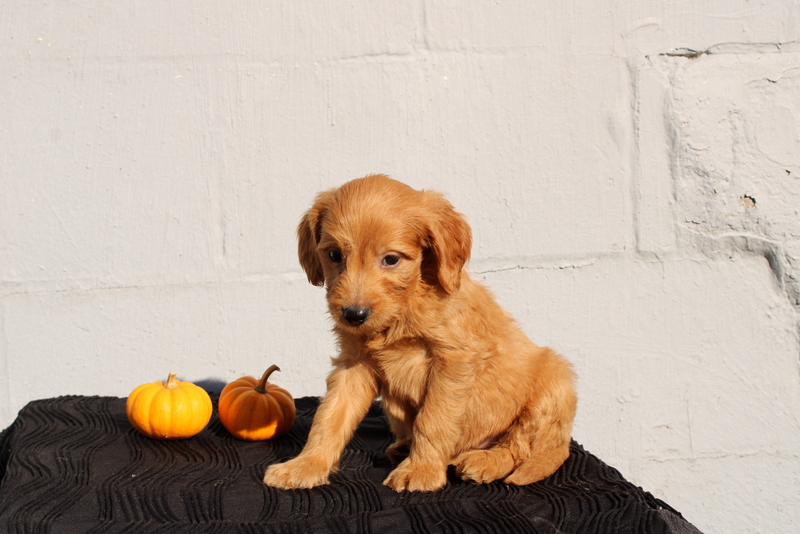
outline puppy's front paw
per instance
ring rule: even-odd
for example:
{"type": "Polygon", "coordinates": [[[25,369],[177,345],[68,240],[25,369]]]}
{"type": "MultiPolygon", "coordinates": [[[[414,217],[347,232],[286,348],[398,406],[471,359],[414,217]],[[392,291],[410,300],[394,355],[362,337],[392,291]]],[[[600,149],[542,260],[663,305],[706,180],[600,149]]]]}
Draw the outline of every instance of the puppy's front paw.
{"type": "Polygon", "coordinates": [[[322,462],[298,457],[281,464],[276,464],[269,466],[265,473],[263,481],[266,485],[282,489],[289,489],[310,488],[322,485],[328,484],[328,477],[330,470],[326,468],[322,462]]]}
{"type": "Polygon", "coordinates": [[[396,467],[386,479],[383,484],[398,492],[403,491],[434,491],[440,489],[445,486],[447,480],[446,475],[446,466],[442,465],[441,466],[413,463],[407,458],[396,467]]]}

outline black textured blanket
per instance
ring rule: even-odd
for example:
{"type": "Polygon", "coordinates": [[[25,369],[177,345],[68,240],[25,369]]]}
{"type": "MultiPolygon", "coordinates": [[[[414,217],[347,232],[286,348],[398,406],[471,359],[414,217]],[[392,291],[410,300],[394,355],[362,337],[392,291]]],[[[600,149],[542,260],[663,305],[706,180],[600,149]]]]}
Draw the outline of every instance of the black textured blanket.
{"type": "Polygon", "coordinates": [[[31,402],[0,438],[0,532],[88,533],[93,532],[227,532],[325,533],[348,532],[389,534],[395,532],[446,533],[469,532],[516,533],[694,533],[699,532],[668,505],[626,481],[621,475],[573,442],[570,460],[549,479],[522,488],[498,482],[479,486],[451,477],[446,489],[431,493],[395,493],[380,484],[392,467],[383,451],[391,440],[385,420],[375,406],[360,426],[329,485],[309,490],[282,491],[264,486],[260,480],[268,464],[296,455],[302,449],[318,400],[310,398],[297,399],[298,418],[289,434],[268,442],[243,442],[230,437],[214,414],[208,427],[196,437],[178,441],[156,441],[142,436],[130,427],[125,415],[125,399],[110,397],[62,397],[31,402]]]}

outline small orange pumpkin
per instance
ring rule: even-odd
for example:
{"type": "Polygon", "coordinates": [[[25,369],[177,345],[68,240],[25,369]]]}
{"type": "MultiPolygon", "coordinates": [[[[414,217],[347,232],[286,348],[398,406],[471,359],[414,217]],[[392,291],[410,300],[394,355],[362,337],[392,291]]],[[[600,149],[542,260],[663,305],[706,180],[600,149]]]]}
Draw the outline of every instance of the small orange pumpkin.
{"type": "Polygon", "coordinates": [[[265,440],[282,435],[290,429],[295,420],[296,410],[292,395],[286,390],[267,381],[272,372],[281,370],[275,365],[271,365],[258,381],[250,375],[240,378],[226,385],[219,396],[218,411],[221,423],[235,437],[243,440],[254,441],[265,440]]]}
{"type": "Polygon", "coordinates": [[[131,425],[138,431],[148,437],[165,440],[187,438],[197,434],[207,426],[212,414],[212,402],[207,392],[193,383],[176,379],[176,373],[170,373],[166,381],[143,384],[134,389],[127,399],[126,412],[131,425]]]}

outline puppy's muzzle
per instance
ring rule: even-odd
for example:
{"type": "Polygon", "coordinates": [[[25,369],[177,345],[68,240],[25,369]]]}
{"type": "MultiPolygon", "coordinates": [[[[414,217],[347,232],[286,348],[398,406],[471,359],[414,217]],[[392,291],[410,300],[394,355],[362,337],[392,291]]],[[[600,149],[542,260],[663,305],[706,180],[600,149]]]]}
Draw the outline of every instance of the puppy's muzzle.
{"type": "Polygon", "coordinates": [[[347,322],[354,326],[358,326],[364,323],[368,318],[371,312],[370,308],[363,306],[350,306],[342,309],[342,315],[347,322]]]}

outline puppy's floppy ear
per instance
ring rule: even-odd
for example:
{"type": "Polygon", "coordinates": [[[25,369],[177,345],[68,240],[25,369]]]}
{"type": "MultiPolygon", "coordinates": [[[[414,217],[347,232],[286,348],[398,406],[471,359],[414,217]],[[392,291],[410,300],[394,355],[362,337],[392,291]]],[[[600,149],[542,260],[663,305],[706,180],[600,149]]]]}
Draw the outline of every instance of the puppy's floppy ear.
{"type": "Polygon", "coordinates": [[[439,284],[447,293],[452,294],[460,288],[461,272],[470,257],[472,242],[471,230],[463,215],[455,211],[453,207],[441,194],[430,191],[424,191],[425,196],[423,222],[427,236],[425,245],[435,257],[436,273],[439,284]]]}
{"type": "Polygon", "coordinates": [[[322,286],[324,282],[324,273],[316,251],[321,235],[321,222],[325,211],[333,198],[333,192],[323,192],[318,195],[313,206],[303,216],[297,228],[299,261],[307,276],[310,283],[316,286],[322,286]]]}

